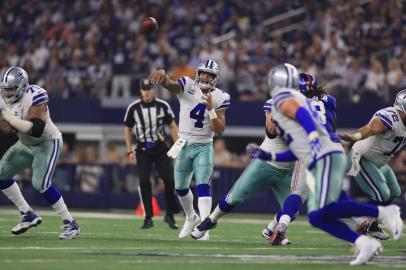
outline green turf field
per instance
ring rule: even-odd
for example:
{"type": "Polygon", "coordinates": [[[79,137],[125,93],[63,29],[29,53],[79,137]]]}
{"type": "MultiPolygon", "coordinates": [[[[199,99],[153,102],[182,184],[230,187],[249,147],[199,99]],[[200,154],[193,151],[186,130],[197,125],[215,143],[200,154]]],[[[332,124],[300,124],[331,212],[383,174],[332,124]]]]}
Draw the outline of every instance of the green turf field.
{"type": "MultiPolygon", "coordinates": [[[[291,225],[288,236],[293,243],[289,246],[279,247],[271,246],[261,238],[260,233],[267,222],[266,216],[240,215],[232,215],[223,219],[216,229],[211,232],[210,241],[179,240],[177,236],[178,231],[169,229],[159,217],[155,218],[155,227],[148,230],[141,230],[142,219],[130,215],[74,212],[82,231],[80,236],[73,240],[58,240],[58,235],[61,230],[61,222],[52,212],[38,211],[42,216],[44,223],[20,236],[13,236],[9,230],[15,225],[19,217],[15,212],[7,209],[0,209],[0,270],[23,269],[70,269],[90,270],[95,269],[194,269],[313,269],[355,269],[348,265],[353,253],[350,247],[344,242],[335,239],[320,231],[311,228],[303,219],[291,225]]],[[[406,269],[406,237],[398,241],[384,241],[384,253],[366,266],[360,266],[364,269],[406,269]]],[[[183,219],[180,215],[177,220],[180,225],[183,219]]]]}

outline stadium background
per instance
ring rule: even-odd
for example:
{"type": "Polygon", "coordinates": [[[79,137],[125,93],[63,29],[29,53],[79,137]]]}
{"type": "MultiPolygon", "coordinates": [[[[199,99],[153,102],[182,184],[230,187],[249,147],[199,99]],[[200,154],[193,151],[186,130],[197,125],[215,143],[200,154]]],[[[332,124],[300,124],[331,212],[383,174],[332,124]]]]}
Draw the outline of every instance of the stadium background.
{"type": "MultiPolygon", "coordinates": [[[[175,79],[184,74],[194,78],[194,69],[201,59],[213,58],[220,63],[221,73],[219,86],[232,96],[231,107],[227,113],[227,128],[225,134],[215,142],[216,155],[213,188],[215,200],[225,194],[250,159],[244,154],[245,145],[252,141],[260,142],[264,134],[262,105],[268,95],[266,87],[266,74],[271,67],[282,62],[289,62],[297,66],[300,71],[317,74],[319,81],[338,101],[338,130],[351,130],[367,122],[375,111],[392,103],[397,91],[406,87],[406,17],[406,6],[402,1],[384,0],[276,1],[171,1],[14,1],[0,2],[0,71],[10,66],[20,66],[27,70],[31,83],[40,85],[48,91],[52,118],[64,135],[65,147],[55,174],[55,183],[62,192],[68,205],[73,208],[135,208],[138,202],[138,179],[136,169],[127,163],[122,130],[125,107],[138,97],[138,81],[157,68],[165,68],[175,79]],[[139,33],[139,21],[148,16],[154,16],[159,22],[159,32],[146,36],[139,33]]],[[[236,209],[249,212],[268,212],[276,210],[270,191],[265,191],[236,209]]],[[[401,151],[391,164],[397,174],[403,193],[398,203],[405,206],[406,172],[406,151],[401,151]]],[[[31,188],[29,169],[18,175],[18,179],[29,202],[35,205],[46,205],[39,194],[31,188]]],[[[169,101],[174,110],[178,112],[178,102],[166,90],[157,88],[157,95],[169,101]]],[[[162,185],[159,179],[154,179],[156,195],[164,208],[161,198],[162,185]]],[[[348,178],[346,187],[356,196],[363,196],[348,178]]],[[[0,203],[8,206],[5,196],[0,196],[0,203]]]]}

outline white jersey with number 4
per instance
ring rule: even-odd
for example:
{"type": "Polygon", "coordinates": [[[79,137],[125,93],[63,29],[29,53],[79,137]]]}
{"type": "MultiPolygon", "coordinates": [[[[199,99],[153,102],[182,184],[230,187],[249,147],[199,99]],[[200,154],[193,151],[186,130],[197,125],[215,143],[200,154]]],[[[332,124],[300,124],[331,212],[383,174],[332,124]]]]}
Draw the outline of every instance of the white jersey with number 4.
{"type": "MultiPolygon", "coordinates": [[[[181,77],[178,82],[182,89],[181,93],[177,95],[180,103],[179,126],[179,137],[189,142],[196,143],[205,143],[213,141],[214,133],[210,125],[209,113],[205,104],[202,103],[202,99],[203,93],[195,81],[188,77],[181,77]]],[[[215,88],[211,93],[214,109],[217,110],[227,109],[230,104],[230,96],[225,92],[217,88],[215,88]]]]}
{"type": "MultiPolygon", "coordinates": [[[[28,113],[29,109],[33,106],[37,106],[48,102],[48,96],[46,90],[38,86],[34,85],[29,85],[24,92],[21,98],[15,102],[11,104],[6,104],[6,108],[9,112],[18,117],[25,120],[29,121],[28,117],[28,113]]],[[[44,141],[55,139],[58,139],[62,137],[60,132],[51,120],[49,111],[47,106],[47,109],[45,123],[45,128],[42,135],[38,138],[30,136],[21,132],[17,132],[17,134],[22,143],[26,145],[37,145],[44,141]]]]}
{"type": "Polygon", "coordinates": [[[293,98],[303,107],[308,111],[312,118],[314,124],[320,137],[321,150],[317,153],[316,160],[327,154],[337,152],[343,153],[342,146],[332,141],[325,127],[321,121],[317,112],[310,101],[302,94],[297,90],[286,88],[280,88],[279,90],[272,92],[273,103],[272,112],[272,119],[276,126],[278,131],[278,135],[288,144],[290,149],[300,161],[301,161],[307,166],[311,165],[314,161],[312,156],[307,133],[301,125],[296,121],[284,115],[280,110],[280,106],[283,101],[293,98]]]}
{"type": "MultiPolygon", "coordinates": [[[[288,150],[288,146],[282,138],[278,136],[272,139],[267,136],[265,136],[264,140],[260,146],[260,148],[266,151],[271,152],[283,152],[287,150],[288,150]]],[[[266,161],[270,164],[277,167],[278,168],[287,169],[291,169],[295,166],[295,162],[286,162],[266,161]]],[[[271,98],[264,104],[263,108],[266,114],[271,113],[272,111],[273,102],[271,98]]]]}
{"type": "Polygon", "coordinates": [[[400,150],[402,149],[406,142],[406,129],[397,110],[393,107],[387,107],[376,112],[373,117],[380,119],[382,123],[386,126],[387,130],[385,133],[372,136],[360,141],[356,142],[353,146],[354,151],[360,152],[365,158],[372,162],[377,166],[380,167],[388,163],[391,158],[400,150]]]}

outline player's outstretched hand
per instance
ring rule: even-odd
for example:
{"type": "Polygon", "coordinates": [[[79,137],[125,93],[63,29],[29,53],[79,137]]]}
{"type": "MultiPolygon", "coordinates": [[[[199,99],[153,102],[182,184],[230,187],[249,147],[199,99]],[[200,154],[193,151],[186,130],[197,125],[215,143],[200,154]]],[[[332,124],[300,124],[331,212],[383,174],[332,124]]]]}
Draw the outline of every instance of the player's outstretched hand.
{"type": "Polygon", "coordinates": [[[158,70],[151,73],[150,78],[152,84],[160,84],[164,83],[166,77],[166,73],[165,70],[161,69],[162,70],[158,70]]]}
{"type": "Polygon", "coordinates": [[[340,134],[339,135],[340,139],[342,139],[342,140],[354,143],[354,142],[358,141],[357,137],[356,139],[354,135],[351,135],[346,133],[342,133],[340,134]]]}
{"type": "Polygon", "coordinates": [[[258,158],[262,160],[266,160],[269,161],[273,160],[273,156],[272,153],[267,152],[261,149],[257,144],[251,143],[246,146],[246,152],[253,158],[258,158]]]}

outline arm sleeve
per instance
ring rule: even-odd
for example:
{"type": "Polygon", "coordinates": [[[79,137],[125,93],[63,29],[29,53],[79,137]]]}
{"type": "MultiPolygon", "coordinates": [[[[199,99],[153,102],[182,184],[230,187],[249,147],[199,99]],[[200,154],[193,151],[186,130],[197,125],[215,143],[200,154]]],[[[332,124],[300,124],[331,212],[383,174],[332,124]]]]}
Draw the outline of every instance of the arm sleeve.
{"type": "Polygon", "coordinates": [[[231,103],[230,102],[230,96],[224,92],[223,95],[224,93],[223,97],[222,102],[221,101],[219,105],[216,109],[216,110],[227,109],[228,109],[231,103]]]}
{"type": "Polygon", "coordinates": [[[275,161],[284,162],[296,161],[297,159],[297,158],[291,150],[286,150],[288,151],[277,153],[276,152],[275,161]]]}
{"type": "Polygon", "coordinates": [[[378,118],[385,126],[388,130],[392,130],[393,126],[393,122],[392,121],[389,113],[384,110],[380,110],[374,114],[374,117],[378,118]]]}
{"type": "Polygon", "coordinates": [[[299,107],[296,113],[295,117],[298,122],[305,130],[308,135],[313,132],[317,130],[315,125],[313,119],[308,111],[308,110],[303,107],[299,107]]]}
{"type": "Polygon", "coordinates": [[[268,100],[265,104],[264,102],[263,109],[265,113],[272,111],[272,99],[268,100]]]}
{"type": "Polygon", "coordinates": [[[181,86],[182,92],[183,93],[186,87],[187,79],[187,77],[183,76],[182,77],[177,80],[179,81],[177,81],[180,86],[181,86]]]}
{"type": "Polygon", "coordinates": [[[282,101],[289,99],[293,97],[292,93],[289,92],[291,91],[287,91],[281,90],[283,91],[279,91],[273,99],[273,105],[278,108],[279,108],[280,105],[282,101]]]}
{"type": "Polygon", "coordinates": [[[48,95],[47,95],[46,91],[39,91],[39,92],[34,94],[32,100],[32,106],[36,106],[40,105],[49,101],[48,95]]]}

